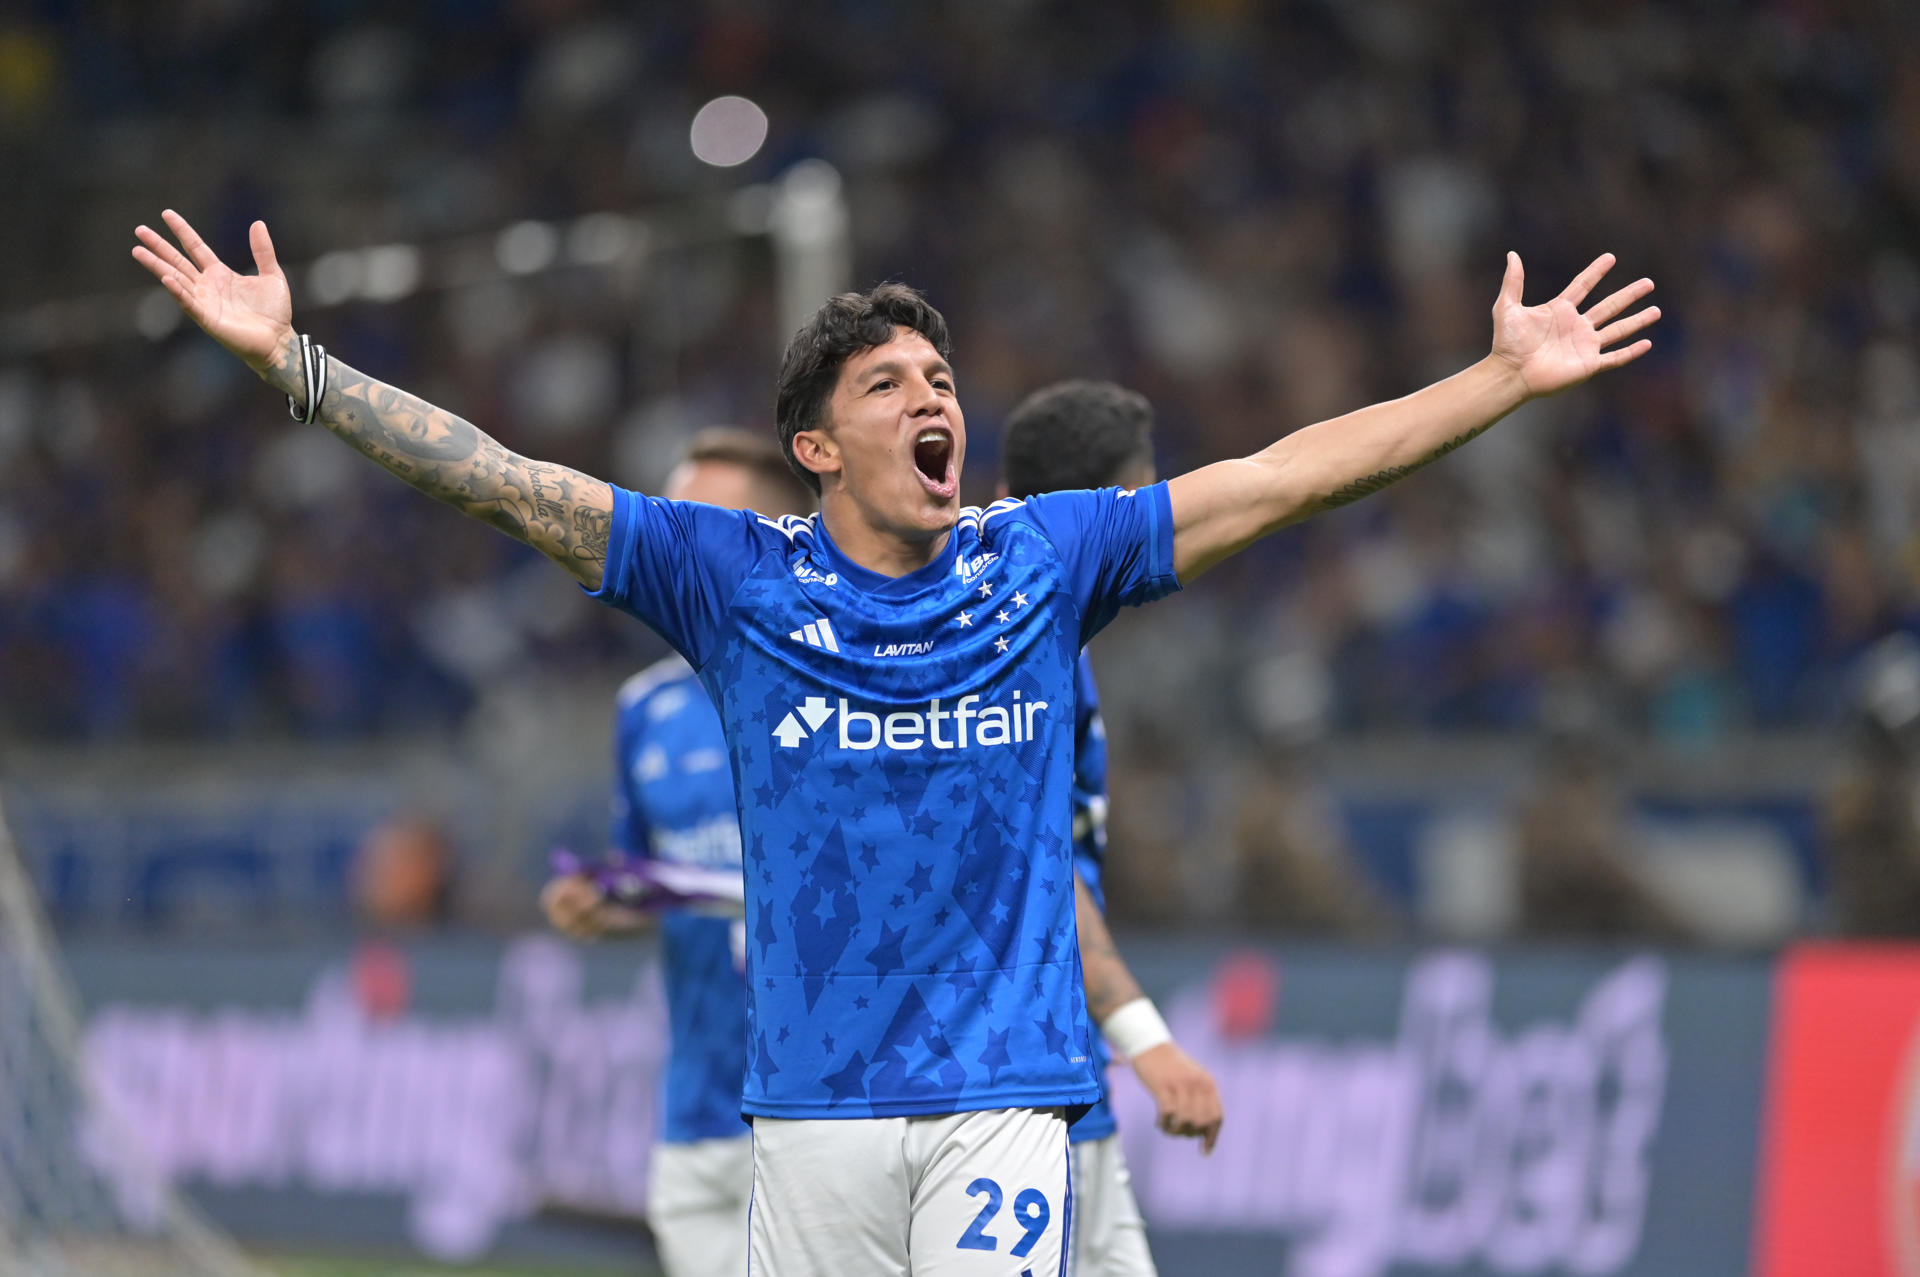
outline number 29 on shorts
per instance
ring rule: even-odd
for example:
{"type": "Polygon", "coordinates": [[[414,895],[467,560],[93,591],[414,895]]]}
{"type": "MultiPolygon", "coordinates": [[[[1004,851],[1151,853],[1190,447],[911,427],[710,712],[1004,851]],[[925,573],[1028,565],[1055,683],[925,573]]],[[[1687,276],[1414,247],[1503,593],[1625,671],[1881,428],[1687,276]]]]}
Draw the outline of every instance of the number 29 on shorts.
{"type": "MultiPolygon", "coordinates": [[[[956,1249],[998,1251],[1001,1238],[988,1231],[1003,1207],[1005,1198],[1003,1188],[993,1179],[982,1177],[972,1181],[965,1190],[969,1196],[986,1198],[977,1215],[956,1243],[956,1249]]],[[[1044,1193],[1035,1188],[1026,1188],[1014,1198],[1012,1214],[1023,1235],[1010,1247],[1010,1255],[1022,1259],[1029,1254],[1045,1233],[1051,1220],[1051,1211],[1044,1193]]]]}

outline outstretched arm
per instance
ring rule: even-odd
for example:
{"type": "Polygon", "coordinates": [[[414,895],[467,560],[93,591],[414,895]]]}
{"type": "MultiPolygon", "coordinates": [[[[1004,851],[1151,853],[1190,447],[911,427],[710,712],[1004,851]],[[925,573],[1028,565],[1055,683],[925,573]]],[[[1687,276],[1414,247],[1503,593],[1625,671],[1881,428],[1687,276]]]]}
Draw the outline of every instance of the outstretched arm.
{"type": "MultiPolygon", "coordinates": [[[[467,421],[331,359],[326,389],[314,418],[371,459],[421,491],[542,551],[590,588],[601,585],[611,526],[612,489],[605,483],[567,467],[538,462],[513,453],[467,421]]],[[[292,326],[290,289],[263,222],[254,222],[249,235],[258,274],[244,277],[227,268],[184,219],[169,209],[162,215],[181,247],[146,226],[137,227],[133,257],[156,277],[191,318],[277,390],[303,402],[306,390],[297,334],[292,326]]]]}
{"type": "MultiPolygon", "coordinates": [[[[1220,1097],[1213,1077],[1168,1037],[1130,1057],[1128,1061],[1157,1104],[1157,1125],[1167,1134],[1201,1138],[1204,1152],[1211,1153],[1223,1121],[1220,1097]]],[[[1076,915],[1088,1012],[1096,1022],[1105,1024],[1115,1013],[1138,1002],[1151,1010],[1151,1005],[1119,954],[1102,915],[1087,887],[1075,873],[1076,915]]],[[[1109,1042],[1118,1051],[1121,1044],[1109,1042]]]]}
{"type": "Polygon", "coordinates": [[[1517,255],[1510,253],[1502,289],[1493,309],[1494,337],[1491,353],[1474,366],[1404,398],[1370,407],[1296,431],[1252,457],[1210,465],[1172,480],[1169,487],[1175,531],[1175,572],[1184,583],[1279,527],[1367,496],[1461,447],[1529,399],[1549,395],[1637,359],[1652,347],[1648,339],[1615,346],[1660,318],[1655,306],[1616,319],[1654,289],[1647,278],[1616,291],[1583,313],[1578,308],[1615,263],[1612,254],[1602,255],[1548,304],[1529,308],[1522,305],[1523,268],[1517,255]]]}

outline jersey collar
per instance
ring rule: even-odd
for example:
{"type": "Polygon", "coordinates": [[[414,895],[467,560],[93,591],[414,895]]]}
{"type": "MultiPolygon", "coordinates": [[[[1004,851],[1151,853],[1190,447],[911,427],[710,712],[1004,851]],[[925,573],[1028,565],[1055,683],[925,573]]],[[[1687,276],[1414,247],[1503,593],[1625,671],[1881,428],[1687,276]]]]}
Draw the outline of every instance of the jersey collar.
{"type": "Polygon", "coordinates": [[[953,573],[958,551],[959,525],[950,530],[944,547],[929,563],[903,576],[890,577],[857,564],[845,555],[833,541],[827,529],[825,518],[815,519],[816,545],[819,553],[833,571],[865,593],[881,595],[904,596],[914,594],[939,584],[953,573]]]}

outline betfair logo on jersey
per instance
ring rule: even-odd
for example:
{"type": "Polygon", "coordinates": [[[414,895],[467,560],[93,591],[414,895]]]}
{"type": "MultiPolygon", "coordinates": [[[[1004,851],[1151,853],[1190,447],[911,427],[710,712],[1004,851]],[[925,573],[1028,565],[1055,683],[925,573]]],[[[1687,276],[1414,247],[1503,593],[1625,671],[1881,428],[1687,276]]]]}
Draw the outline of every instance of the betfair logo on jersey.
{"type": "Polygon", "coordinates": [[[786,715],[771,733],[782,748],[795,748],[803,740],[816,736],[832,720],[837,719],[837,743],[841,749],[864,751],[884,747],[905,752],[924,749],[949,750],[1012,745],[1033,738],[1038,718],[1051,706],[1047,701],[1026,699],[1016,690],[1009,705],[980,705],[981,696],[969,693],[954,701],[951,708],[942,708],[942,699],[933,698],[924,709],[882,713],[857,710],[841,697],[836,705],[819,696],[809,697],[786,715]]]}

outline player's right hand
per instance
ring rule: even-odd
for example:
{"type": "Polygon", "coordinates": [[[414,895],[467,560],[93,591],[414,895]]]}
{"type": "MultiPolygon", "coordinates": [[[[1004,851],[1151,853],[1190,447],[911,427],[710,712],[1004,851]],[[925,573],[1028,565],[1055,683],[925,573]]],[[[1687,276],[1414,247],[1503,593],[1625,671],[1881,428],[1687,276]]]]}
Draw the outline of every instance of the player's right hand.
{"type": "Polygon", "coordinates": [[[133,258],[157,278],[191,319],[259,374],[277,386],[280,380],[270,370],[293,336],[290,286],[278,262],[264,221],[254,221],[249,232],[257,275],[239,275],[224,264],[180,214],[168,209],[161,215],[181,247],[143,224],[134,230],[139,243],[132,251],[133,258]]]}
{"type": "Polygon", "coordinates": [[[572,874],[554,878],[547,883],[541,894],[541,907],[549,924],[571,938],[582,940],[596,939],[605,934],[608,928],[604,901],[597,886],[587,874],[572,874]]]}
{"type": "Polygon", "coordinates": [[[1134,1057],[1129,1063],[1157,1103],[1159,1129],[1170,1135],[1202,1139],[1202,1153],[1211,1154],[1223,1122],[1223,1111],[1217,1085],[1209,1073],[1174,1042],[1165,1042],[1134,1057]]]}

